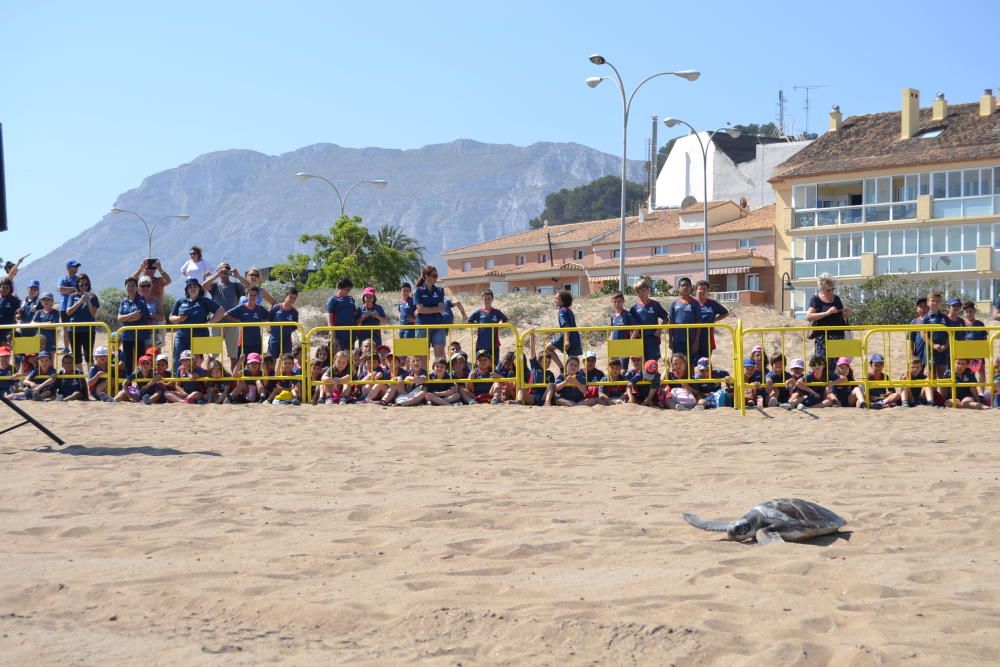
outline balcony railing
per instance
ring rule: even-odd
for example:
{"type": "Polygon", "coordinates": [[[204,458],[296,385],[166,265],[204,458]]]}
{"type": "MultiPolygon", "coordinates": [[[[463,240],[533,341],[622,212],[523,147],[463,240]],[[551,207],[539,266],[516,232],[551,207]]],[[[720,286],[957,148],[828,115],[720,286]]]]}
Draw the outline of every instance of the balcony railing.
{"type": "Polygon", "coordinates": [[[793,228],[821,227],[848,224],[916,219],[916,201],[887,204],[865,205],[804,209],[794,209],[793,214],[793,228]]]}

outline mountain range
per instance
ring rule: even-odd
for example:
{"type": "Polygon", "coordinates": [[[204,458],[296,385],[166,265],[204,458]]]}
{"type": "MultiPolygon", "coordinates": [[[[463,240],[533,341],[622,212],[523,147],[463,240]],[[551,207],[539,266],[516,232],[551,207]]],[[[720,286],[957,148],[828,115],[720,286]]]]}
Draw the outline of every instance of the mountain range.
{"type": "MultiPolygon", "coordinates": [[[[191,216],[188,221],[164,220],[153,233],[153,252],[176,280],[170,292],[180,293],[179,270],[191,245],[201,245],[209,263],[227,260],[243,272],[251,266],[267,266],[283,261],[288,254],[307,250],[296,241],[302,233],[324,233],[339,214],[340,204],[332,187],[316,178],[301,182],[294,174],[304,172],[329,178],[344,193],[351,184],[364,179],[388,179],[388,186],[359,185],[346,200],[346,214],[362,216],[369,230],[388,224],[398,226],[425,246],[427,259],[443,270],[441,251],[528,229],[528,221],[543,209],[545,196],[556,189],[577,187],[605,175],[620,173],[620,158],[574,143],[536,143],[526,147],[485,143],[463,139],[416,149],[347,148],[332,144],[313,144],[275,157],[251,150],[228,150],[204,154],[187,163],[146,177],[139,186],[120,195],[113,206],[139,213],[151,223],[160,216],[183,212],[191,216]]],[[[109,213],[58,248],[21,269],[23,278],[37,278],[54,288],[69,258],[80,261],[97,289],[119,285],[147,254],[147,234],[140,221],[129,215],[109,213]]],[[[629,162],[629,180],[643,180],[642,162],[629,162]]]]}

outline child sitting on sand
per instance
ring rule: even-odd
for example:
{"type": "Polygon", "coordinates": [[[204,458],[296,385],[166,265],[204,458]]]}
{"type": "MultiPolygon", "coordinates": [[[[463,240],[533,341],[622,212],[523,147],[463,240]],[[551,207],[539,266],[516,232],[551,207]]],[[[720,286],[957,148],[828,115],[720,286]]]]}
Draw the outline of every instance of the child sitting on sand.
{"type": "MultiPolygon", "coordinates": [[[[980,399],[979,388],[974,385],[969,386],[956,386],[953,393],[950,389],[942,388],[942,393],[946,398],[945,404],[951,407],[980,410],[989,408],[980,399]]],[[[976,373],[970,368],[970,359],[959,358],[954,360],[954,368],[946,370],[941,379],[951,379],[953,373],[955,383],[977,383],[976,373]]]]}
{"type": "Polygon", "coordinates": [[[770,362],[771,367],[765,377],[765,390],[767,397],[767,407],[777,407],[782,404],[787,404],[790,398],[790,394],[787,384],[791,376],[784,368],[785,359],[783,354],[779,353],[771,357],[770,362]]]}
{"type": "Polygon", "coordinates": [[[554,398],[555,386],[555,376],[549,369],[551,365],[551,357],[546,349],[536,358],[535,336],[530,337],[530,360],[526,375],[527,384],[534,385],[545,385],[544,387],[540,386],[521,389],[518,396],[518,402],[524,405],[551,405],[554,398]]]}
{"type": "Polygon", "coordinates": [[[77,377],[69,377],[78,374],[74,364],[74,356],[71,354],[64,354],[61,358],[61,372],[57,375],[56,388],[54,399],[60,401],[88,400],[88,394],[85,380],[77,377]]]}
{"type": "Polygon", "coordinates": [[[656,359],[650,359],[643,363],[642,357],[632,357],[632,367],[626,377],[629,382],[627,389],[628,402],[649,407],[659,407],[660,382],[659,367],[656,359]]]}
{"type": "Polygon", "coordinates": [[[503,378],[492,368],[492,359],[488,350],[480,350],[477,355],[476,367],[471,373],[463,395],[468,403],[482,403],[499,404],[501,400],[501,383],[497,381],[503,378]]]}
{"type": "Polygon", "coordinates": [[[810,407],[825,407],[825,401],[823,393],[826,383],[825,362],[823,358],[815,355],[810,359],[810,375],[803,375],[805,365],[802,359],[794,359],[789,367],[792,377],[787,384],[791,393],[788,404],[784,405],[787,409],[804,409],[810,407]],[[812,387],[810,383],[823,386],[812,387]]]}
{"type": "Polygon", "coordinates": [[[329,405],[336,404],[344,405],[354,400],[353,393],[353,386],[347,383],[353,379],[350,366],[350,356],[347,351],[341,350],[335,354],[332,364],[323,375],[320,381],[325,389],[324,403],[329,405]]]}
{"type": "Polygon", "coordinates": [[[607,399],[608,404],[620,404],[627,401],[627,385],[624,378],[621,358],[612,358],[608,364],[609,374],[607,378],[607,382],[619,382],[623,384],[607,384],[599,386],[599,394],[607,399]]]}
{"type": "MultiPolygon", "coordinates": [[[[868,393],[871,402],[869,406],[873,409],[879,409],[892,407],[895,403],[887,403],[886,400],[890,393],[890,388],[883,386],[869,386],[868,393]]],[[[884,373],[884,366],[885,364],[883,355],[876,353],[870,356],[869,363],[870,370],[868,374],[868,379],[870,383],[880,383],[884,382],[888,379],[884,373]]],[[[854,390],[858,403],[864,402],[864,391],[862,387],[858,387],[854,390]]]]}
{"type": "Polygon", "coordinates": [[[556,399],[556,405],[563,406],[570,406],[585,405],[586,381],[585,373],[581,370],[579,357],[570,355],[566,360],[564,372],[557,376],[555,381],[556,399]]]}
{"type": "Polygon", "coordinates": [[[860,395],[860,404],[858,400],[859,395],[854,392],[860,389],[856,383],[851,365],[851,359],[846,357],[840,357],[837,361],[834,374],[831,375],[826,397],[826,403],[831,407],[866,407],[863,391],[860,395]]]}
{"type": "Polygon", "coordinates": [[[662,398],[663,407],[680,411],[699,408],[704,410],[704,404],[700,402],[702,396],[698,386],[684,381],[688,379],[688,361],[686,355],[678,352],[672,354],[670,358],[670,366],[667,378],[667,388],[662,398]]]}

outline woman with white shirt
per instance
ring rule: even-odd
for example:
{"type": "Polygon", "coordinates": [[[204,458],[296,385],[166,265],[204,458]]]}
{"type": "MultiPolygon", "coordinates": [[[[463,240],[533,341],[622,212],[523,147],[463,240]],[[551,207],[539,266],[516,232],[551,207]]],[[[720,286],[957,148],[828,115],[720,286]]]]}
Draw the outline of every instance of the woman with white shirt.
{"type": "Polygon", "coordinates": [[[199,283],[203,283],[206,279],[208,275],[212,274],[213,270],[203,256],[202,248],[199,246],[192,246],[189,251],[189,260],[181,267],[181,273],[188,279],[192,278],[197,279],[199,283]]]}

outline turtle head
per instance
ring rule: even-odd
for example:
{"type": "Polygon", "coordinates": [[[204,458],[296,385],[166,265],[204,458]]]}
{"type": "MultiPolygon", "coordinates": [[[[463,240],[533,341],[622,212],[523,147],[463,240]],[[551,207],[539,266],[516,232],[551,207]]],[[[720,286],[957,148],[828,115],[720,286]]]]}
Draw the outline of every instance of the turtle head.
{"type": "Polygon", "coordinates": [[[733,522],[728,526],[727,535],[730,540],[742,542],[747,540],[755,535],[755,529],[751,522],[746,519],[740,519],[733,522]]]}

